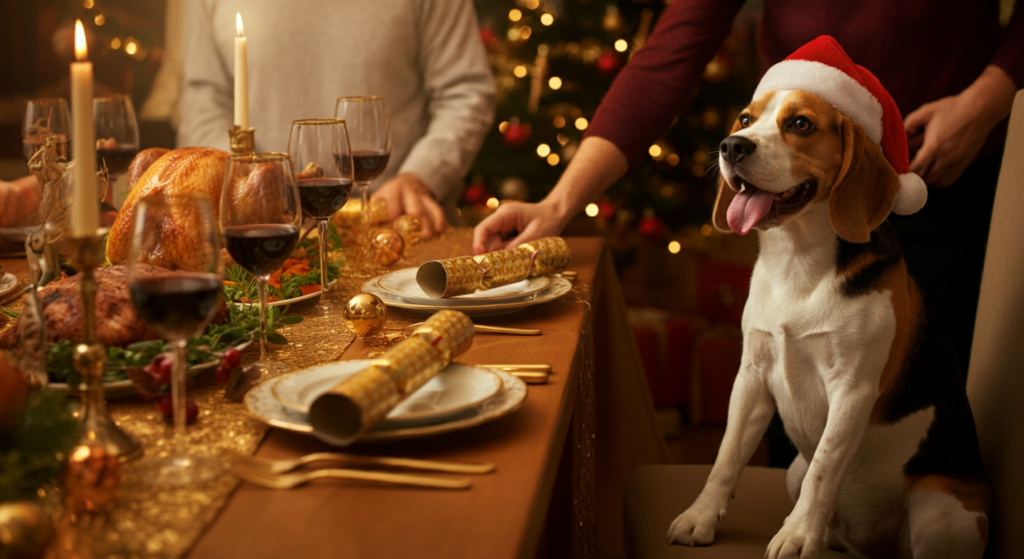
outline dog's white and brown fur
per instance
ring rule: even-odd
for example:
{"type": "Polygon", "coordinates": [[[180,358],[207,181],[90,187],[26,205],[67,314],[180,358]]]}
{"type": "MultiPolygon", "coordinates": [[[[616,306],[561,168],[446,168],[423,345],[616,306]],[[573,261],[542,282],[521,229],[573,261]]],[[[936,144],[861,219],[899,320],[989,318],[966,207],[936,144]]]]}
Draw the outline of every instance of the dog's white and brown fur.
{"type": "Polygon", "coordinates": [[[799,454],[786,476],[795,507],[767,548],[766,558],[815,557],[823,545],[864,557],[981,558],[986,544],[990,495],[961,373],[945,334],[930,321],[916,285],[909,276],[896,235],[886,220],[900,187],[896,173],[862,129],[828,103],[804,90],[766,92],[742,112],[719,156],[723,178],[714,211],[715,226],[727,231],[727,209],[739,190],[753,188],[776,193],[770,211],[758,223],[760,251],[742,321],[744,344],[741,366],[732,391],[726,432],[708,482],[694,503],[669,526],[668,541],[692,546],[712,544],[717,523],[724,517],[740,475],[777,410],[799,454]]]}

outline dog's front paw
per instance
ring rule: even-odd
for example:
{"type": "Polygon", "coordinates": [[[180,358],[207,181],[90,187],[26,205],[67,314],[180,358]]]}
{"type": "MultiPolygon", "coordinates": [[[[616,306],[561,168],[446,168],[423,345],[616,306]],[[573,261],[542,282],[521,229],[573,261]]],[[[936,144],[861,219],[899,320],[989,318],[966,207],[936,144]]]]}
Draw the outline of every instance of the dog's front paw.
{"type": "Polygon", "coordinates": [[[812,534],[812,531],[798,527],[791,527],[787,522],[771,541],[765,555],[765,559],[814,559],[818,557],[821,543],[821,536],[812,534]]]}
{"type": "Polygon", "coordinates": [[[677,516],[670,526],[667,535],[667,543],[671,544],[675,543],[692,546],[699,545],[710,545],[714,540],[714,533],[720,514],[695,504],[683,513],[677,516]]]}

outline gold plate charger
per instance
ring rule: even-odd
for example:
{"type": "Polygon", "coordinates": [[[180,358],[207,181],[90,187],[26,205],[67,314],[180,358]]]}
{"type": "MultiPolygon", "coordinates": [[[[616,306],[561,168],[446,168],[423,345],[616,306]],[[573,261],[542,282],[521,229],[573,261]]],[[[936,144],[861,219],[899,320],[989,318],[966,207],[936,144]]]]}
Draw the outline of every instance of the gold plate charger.
{"type": "MultiPolygon", "coordinates": [[[[475,407],[450,417],[441,422],[409,427],[379,425],[359,438],[355,444],[364,443],[393,441],[434,436],[459,431],[490,422],[513,413],[520,408],[527,395],[527,386],[522,380],[504,371],[492,370],[502,381],[501,388],[495,396],[475,407]]],[[[306,414],[287,408],[275,399],[272,393],[273,378],[251,389],[245,396],[245,404],[252,415],[269,426],[311,435],[322,441],[335,446],[347,446],[342,442],[316,430],[309,424],[306,414]]]]}
{"type": "Polygon", "coordinates": [[[434,298],[427,295],[418,284],[416,278],[418,267],[409,267],[382,275],[377,280],[377,285],[382,289],[414,303],[425,304],[446,304],[459,305],[465,302],[485,301],[490,302],[509,302],[520,299],[547,289],[550,285],[550,278],[543,276],[528,278],[515,283],[448,298],[434,298]]]}
{"type": "Polygon", "coordinates": [[[541,291],[513,301],[496,303],[488,301],[474,301],[470,300],[462,301],[456,306],[449,304],[424,304],[412,302],[381,288],[377,283],[377,278],[370,279],[361,286],[363,291],[380,297],[387,306],[405,309],[415,313],[424,314],[432,314],[441,310],[457,310],[464,313],[470,317],[481,317],[512,313],[533,306],[549,302],[558,299],[572,290],[572,283],[567,279],[560,277],[551,277],[549,287],[541,291]]]}

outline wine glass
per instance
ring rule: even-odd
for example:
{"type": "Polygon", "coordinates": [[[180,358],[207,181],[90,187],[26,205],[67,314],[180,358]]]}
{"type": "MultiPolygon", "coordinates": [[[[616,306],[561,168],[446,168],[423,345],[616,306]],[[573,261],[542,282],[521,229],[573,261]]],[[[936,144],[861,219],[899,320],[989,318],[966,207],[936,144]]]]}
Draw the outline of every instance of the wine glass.
{"type": "Polygon", "coordinates": [[[124,177],[131,162],[139,150],[139,135],[138,124],[131,98],[123,93],[95,98],[93,102],[94,124],[96,139],[97,167],[102,168],[104,161],[108,170],[107,190],[104,200],[115,208],[119,208],[127,193],[127,185],[114,186],[118,179],[124,177]]]}
{"type": "Polygon", "coordinates": [[[329,236],[329,220],[348,200],[353,184],[353,167],[351,150],[344,120],[335,118],[293,120],[289,142],[288,151],[292,161],[300,171],[295,174],[302,210],[306,216],[317,220],[321,276],[320,311],[325,312],[330,310],[327,270],[327,244],[329,236]]]}
{"type": "Polygon", "coordinates": [[[217,312],[223,287],[219,235],[210,200],[202,195],[157,195],[142,198],[137,205],[128,264],[128,286],[132,302],[141,320],[172,347],[171,390],[175,444],[168,455],[147,460],[142,466],[147,470],[146,481],[158,485],[178,485],[209,480],[224,469],[213,456],[197,453],[186,446],[186,352],[188,340],[206,327],[217,312]],[[182,235],[181,223],[187,224],[187,234],[194,238],[187,258],[177,258],[173,266],[164,261],[167,238],[182,235]]]}
{"type": "Polygon", "coordinates": [[[289,371],[291,367],[282,363],[270,361],[267,355],[267,285],[270,274],[279,268],[293,253],[298,242],[301,221],[300,198],[289,154],[268,152],[236,154],[230,156],[225,176],[220,205],[220,223],[227,250],[234,261],[257,278],[260,310],[260,359],[251,366],[263,377],[289,371]]]}
{"type": "Polygon", "coordinates": [[[391,144],[389,125],[384,99],[379,96],[360,96],[358,97],[338,97],[336,104],[335,117],[345,121],[351,143],[355,185],[360,193],[363,213],[369,208],[367,202],[369,185],[386,170],[390,156],[391,144]]]}
{"type": "Polygon", "coordinates": [[[63,98],[38,98],[29,100],[26,105],[26,109],[22,128],[23,150],[26,162],[44,145],[48,135],[54,134],[58,156],[67,159],[69,153],[70,119],[67,101],[63,98]]]}

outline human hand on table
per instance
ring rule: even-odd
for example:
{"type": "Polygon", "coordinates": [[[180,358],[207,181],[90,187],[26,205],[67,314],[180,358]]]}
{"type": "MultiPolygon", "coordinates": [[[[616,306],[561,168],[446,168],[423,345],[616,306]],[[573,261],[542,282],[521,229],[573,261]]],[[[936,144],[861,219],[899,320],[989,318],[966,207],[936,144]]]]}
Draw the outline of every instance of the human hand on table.
{"type": "Polygon", "coordinates": [[[981,76],[970,86],[959,94],[943,98],[924,105],[909,114],[904,121],[907,134],[916,134],[923,128],[923,143],[910,165],[910,170],[923,178],[927,184],[942,187],[951,186],[978,154],[990,132],[1009,112],[1016,90],[1014,82],[997,66],[988,66],[981,76]]]}
{"type": "Polygon", "coordinates": [[[399,173],[381,186],[371,197],[383,199],[387,204],[389,219],[393,220],[404,214],[414,215],[420,218],[422,229],[422,238],[427,239],[444,230],[448,224],[442,209],[427,186],[417,177],[411,173],[399,173]]]}
{"type": "Polygon", "coordinates": [[[547,236],[558,235],[564,227],[562,212],[552,203],[544,201],[535,204],[519,203],[502,205],[493,213],[476,226],[474,233],[473,247],[474,255],[506,248],[513,248],[523,242],[547,236]],[[510,241],[503,240],[511,234],[517,234],[510,241]]]}
{"type": "Polygon", "coordinates": [[[0,180],[0,227],[10,227],[19,223],[28,216],[37,211],[40,201],[40,194],[37,182],[34,176],[28,176],[9,182],[0,180]]]}

